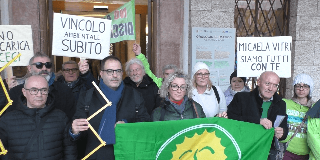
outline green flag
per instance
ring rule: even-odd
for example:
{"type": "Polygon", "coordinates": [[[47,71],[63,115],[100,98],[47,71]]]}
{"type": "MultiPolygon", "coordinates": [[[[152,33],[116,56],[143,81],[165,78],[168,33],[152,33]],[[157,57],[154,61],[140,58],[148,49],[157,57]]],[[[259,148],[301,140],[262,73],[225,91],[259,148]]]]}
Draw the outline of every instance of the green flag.
{"type": "Polygon", "coordinates": [[[260,125],[244,122],[221,118],[202,118],[200,119],[190,119],[173,121],[153,122],[118,124],[115,129],[116,133],[116,143],[114,146],[114,153],[117,160],[201,160],[210,159],[235,160],[239,159],[248,160],[254,159],[261,160],[267,159],[274,133],[273,129],[266,130],[260,125]]]}
{"type": "Polygon", "coordinates": [[[135,40],[136,35],[135,32],[135,1],[131,0],[119,8],[105,16],[104,18],[111,20],[112,20],[112,29],[110,43],[114,43],[119,42],[125,40],[135,40]]]}

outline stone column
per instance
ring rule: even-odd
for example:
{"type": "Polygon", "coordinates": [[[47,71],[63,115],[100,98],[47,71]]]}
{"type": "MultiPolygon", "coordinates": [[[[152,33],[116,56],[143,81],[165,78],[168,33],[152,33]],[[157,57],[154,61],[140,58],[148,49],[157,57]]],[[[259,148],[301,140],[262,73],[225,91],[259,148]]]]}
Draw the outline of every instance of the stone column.
{"type": "Polygon", "coordinates": [[[312,95],[312,100],[317,101],[320,97],[320,83],[318,83],[320,79],[320,42],[320,18],[319,5],[318,0],[311,0],[307,1],[299,0],[290,1],[290,14],[289,35],[292,36],[293,45],[292,46],[292,77],[287,79],[286,94],[285,98],[292,98],[293,94],[293,88],[292,83],[295,76],[301,73],[305,73],[310,75],[314,81],[314,89],[312,95]]]}

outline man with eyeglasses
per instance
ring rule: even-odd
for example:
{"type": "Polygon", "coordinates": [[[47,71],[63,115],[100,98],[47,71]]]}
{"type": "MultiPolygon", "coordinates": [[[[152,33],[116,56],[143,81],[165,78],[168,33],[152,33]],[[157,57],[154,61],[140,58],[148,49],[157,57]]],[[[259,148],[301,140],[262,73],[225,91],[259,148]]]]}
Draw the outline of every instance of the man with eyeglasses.
{"type": "Polygon", "coordinates": [[[92,74],[89,70],[89,65],[86,60],[80,61],[78,65],[76,62],[71,60],[71,61],[64,62],[62,65],[62,76],[58,77],[57,81],[58,81],[67,85],[72,91],[75,99],[77,102],[80,92],[85,91],[93,87],[92,81],[96,81],[95,80],[92,74]]]}
{"type": "MultiPolygon", "coordinates": [[[[53,65],[50,59],[47,55],[37,52],[29,61],[28,70],[31,75],[39,75],[43,77],[48,81],[49,87],[49,92],[53,94],[55,98],[54,105],[56,108],[61,110],[65,112],[69,118],[71,120],[76,110],[75,105],[76,107],[76,102],[73,96],[72,91],[67,85],[60,82],[55,81],[55,75],[52,71],[53,65]]],[[[24,84],[21,84],[16,86],[9,91],[9,95],[10,97],[13,101],[12,106],[10,106],[7,110],[7,112],[11,111],[17,108],[19,96],[22,94],[22,89],[24,84]]]]}
{"type": "Polygon", "coordinates": [[[76,147],[74,142],[70,141],[70,137],[68,135],[68,118],[65,113],[57,109],[53,102],[55,97],[49,92],[49,88],[47,80],[43,77],[38,75],[34,75],[26,79],[22,89],[21,88],[23,95],[19,95],[18,104],[19,104],[16,110],[7,113],[1,118],[0,125],[0,138],[4,146],[8,151],[7,155],[3,156],[2,159],[49,159],[53,160],[68,159],[72,160],[76,159],[76,147]]]}
{"type": "Polygon", "coordinates": [[[269,154],[268,160],[276,159],[277,151],[275,147],[275,141],[280,141],[286,139],[288,132],[287,122],[286,105],[282,99],[277,93],[278,88],[280,80],[279,76],[275,73],[271,71],[266,71],[261,74],[257,81],[257,88],[250,92],[240,92],[236,94],[230,104],[229,103],[227,114],[230,119],[254,123],[262,125],[264,128],[269,129],[274,128],[274,135],[275,137],[272,143],[271,148],[269,154]],[[273,127],[277,116],[285,116],[279,127],[273,127]]]}
{"type": "Polygon", "coordinates": [[[160,97],[158,93],[159,88],[158,87],[154,81],[147,75],[146,75],[144,67],[142,63],[139,59],[134,58],[134,59],[129,60],[126,64],[126,72],[128,76],[124,79],[124,83],[134,88],[141,93],[144,99],[146,108],[147,108],[149,116],[150,115],[151,115],[153,110],[158,106],[160,105],[161,98],[160,97]]]}
{"type": "MultiPolygon", "coordinates": [[[[150,118],[144,105],[144,100],[141,94],[133,88],[124,84],[122,80],[123,71],[120,60],[114,56],[108,56],[102,60],[101,65],[99,88],[108,100],[112,102],[112,105],[108,107],[90,120],[90,124],[94,129],[107,144],[90,156],[91,159],[100,160],[114,160],[113,144],[115,144],[115,125],[121,123],[129,123],[150,121],[150,118]]],[[[107,102],[96,88],[92,88],[86,92],[80,93],[79,100],[77,104],[77,111],[75,114],[70,131],[70,135],[73,140],[77,140],[87,138],[87,142],[85,154],[86,155],[101,144],[92,131],[88,131],[89,123],[86,118],[92,115],[102,107],[107,104],[107,102]]]]}

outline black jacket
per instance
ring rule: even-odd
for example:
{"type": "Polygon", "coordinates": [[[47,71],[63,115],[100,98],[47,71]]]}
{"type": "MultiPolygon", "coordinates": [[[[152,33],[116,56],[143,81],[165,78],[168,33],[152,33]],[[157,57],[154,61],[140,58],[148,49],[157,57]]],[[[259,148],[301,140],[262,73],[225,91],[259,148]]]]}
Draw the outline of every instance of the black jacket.
{"type": "MultiPolygon", "coordinates": [[[[140,93],[131,87],[129,86],[125,86],[122,92],[122,95],[117,105],[116,112],[117,113],[116,118],[116,122],[121,120],[126,119],[128,123],[139,122],[150,121],[150,117],[147,112],[146,108],[144,106],[144,101],[140,93]],[[138,111],[136,113],[136,106],[138,111]],[[140,98],[134,98],[138,96],[140,98]]],[[[94,87],[86,92],[80,94],[79,100],[77,104],[77,110],[75,115],[73,119],[86,118],[94,113],[106,104],[106,102],[94,87]],[[85,106],[86,93],[92,93],[92,97],[89,106],[89,111],[86,113],[85,106]]],[[[106,145],[90,156],[88,159],[102,160],[114,160],[113,145],[106,145]]],[[[90,129],[84,132],[80,132],[80,139],[87,137],[86,156],[90,152],[100,144],[100,142],[93,133],[90,129]]],[[[98,131],[100,122],[102,118],[104,112],[102,111],[89,121],[89,122],[96,131],[98,131]]]]}
{"type": "Polygon", "coordinates": [[[131,80],[129,76],[124,79],[124,83],[132,87],[141,93],[143,97],[145,102],[145,106],[147,109],[149,115],[151,115],[153,110],[160,105],[161,99],[158,93],[159,88],[157,86],[149,76],[145,75],[142,80],[142,81],[137,88],[137,86],[136,83],[131,80]]]}
{"type": "Polygon", "coordinates": [[[68,132],[70,125],[68,127],[68,118],[65,113],[60,110],[56,109],[53,105],[53,97],[49,94],[45,108],[39,109],[33,108],[35,109],[28,108],[26,105],[26,100],[23,95],[19,100],[19,105],[16,110],[10,112],[3,115],[0,121],[0,138],[3,142],[4,146],[8,151],[7,155],[2,157],[4,159],[13,160],[17,159],[21,159],[25,148],[29,140],[37,127],[44,117],[49,116],[41,130],[41,131],[37,139],[30,148],[28,155],[27,154],[26,159],[31,160],[72,160],[76,159],[76,147],[74,143],[70,139],[68,132]]]}
{"type": "MultiPolygon", "coordinates": [[[[93,76],[89,70],[87,73],[83,74],[80,73],[80,74],[77,80],[79,81],[71,88],[73,95],[77,103],[79,96],[80,92],[84,92],[93,87],[92,81],[96,81],[95,80],[93,76]]],[[[59,76],[57,80],[58,82],[67,84],[67,83],[62,75],[60,76],[59,76]]]]}
{"type": "MultiPolygon", "coordinates": [[[[71,89],[65,84],[56,81],[51,85],[49,87],[49,93],[51,93],[55,98],[54,104],[53,106],[65,112],[69,119],[71,120],[76,110],[76,102],[74,99],[71,89]]],[[[17,103],[19,98],[22,94],[22,89],[24,86],[24,84],[21,84],[13,88],[9,91],[9,95],[10,97],[13,101],[12,105],[7,109],[7,112],[9,112],[16,109],[18,105],[18,103],[17,103]]]]}
{"type": "MultiPolygon", "coordinates": [[[[254,91],[248,92],[240,92],[236,94],[230,104],[229,104],[227,113],[229,119],[239,120],[240,121],[249,122],[253,123],[260,124],[260,121],[263,109],[262,108],[263,99],[259,96],[259,92],[258,87],[253,90],[254,91]]],[[[288,117],[286,113],[286,104],[282,99],[277,93],[275,93],[272,102],[268,111],[267,118],[268,119],[273,122],[272,123],[272,127],[273,126],[277,116],[278,115],[286,116],[285,117],[279,127],[283,128],[284,132],[282,137],[279,139],[280,141],[286,139],[288,133],[287,120],[288,117]]],[[[271,146],[274,147],[274,145],[271,146]]]]}

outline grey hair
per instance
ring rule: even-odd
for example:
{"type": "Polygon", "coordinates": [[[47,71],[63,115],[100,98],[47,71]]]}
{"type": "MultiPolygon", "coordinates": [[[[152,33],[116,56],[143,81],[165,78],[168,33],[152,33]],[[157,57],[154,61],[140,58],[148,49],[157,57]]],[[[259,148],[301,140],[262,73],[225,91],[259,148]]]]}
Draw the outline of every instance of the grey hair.
{"type": "Polygon", "coordinates": [[[126,61],[125,68],[126,74],[129,75],[130,73],[130,67],[131,65],[136,63],[136,64],[140,65],[143,70],[144,73],[145,71],[145,69],[142,63],[139,59],[135,58],[133,59],[132,59],[127,62],[126,61]]]}
{"type": "Polygon", "coordinates": [[[67,64],[76,64],[76,66],[79,70],[79,68],[76,62],[72,60],[65,62],[62,64],[62,69],[64,69],[64,66],[67,64]]]}
{"type": "MultiPolygon", "coordinates": [[[[40,77],[45,79],[46,81],[47,82],[46,78],[42,77],[44,76],[37,75],[33,75],[28,77],[27,77],[24,82],[24,87],[25,89],[27,85],[30,77],[40,77]]],[[[49,88],[48,82],[47,84],[47,88],[49,88]]]]}
{"type": "Polygon", "coordinates": [[[163,74],[164,74],[166,70],[173,69],[175,72],[177,70],[177,66],[172,64],[168,64],[168,65],[163,66],[162,70],[163,74]]]}
{"type": "Polygon", "coordinates": [[[187,87],[188,85],[186,92],[186,96],[187,94],[188,98],[192,98],[193,94],[192,93],[192,85],[190,80],[187,75],[182,72],[182,71],[178,69],[176,70],[166,78],[162,84],[162,85],[159,91],[160,93],[160,97],[165,98],[167,95],[168,97],[169,89],[169,88],[172,82],[175,78],[183,78],[185,80],[187,87]]]}
{"type": "Polygon", "coordinates": [[[29,61],[29,65],[32,65],[35,58],[38,57],[45,57],[49,59],[51,63],[51,60],[49,56],[43,53],[39,52],[37,52],[29,61]]]}

